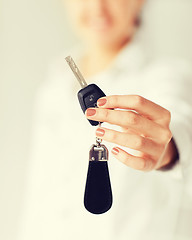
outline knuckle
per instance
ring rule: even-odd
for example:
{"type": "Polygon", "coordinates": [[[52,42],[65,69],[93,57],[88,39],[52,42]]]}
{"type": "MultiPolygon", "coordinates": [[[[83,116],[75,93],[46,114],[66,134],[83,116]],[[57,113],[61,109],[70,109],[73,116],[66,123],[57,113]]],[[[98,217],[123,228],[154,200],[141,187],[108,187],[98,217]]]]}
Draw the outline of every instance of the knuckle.
{"type": "Polygon", "coordinates": [[[109,110],[105,109],[104,111],[103,109],[103,118],[106,120],[110,119],[109,118],[109,110]]]}
{"type": "Polygon", "coordinates": [[[146,161],[145,159],[141,158],[138,162],[138,167],[137,165],[138,170],[145,170],[147,166],[146,161]]]}
{"type": "Polygon", "coordinates": [[[147,161],[146,160],[145,169],[144,170],[148,172],[153,171],[151,170],[155,170],[155,167],[157,163],[157,161],[150,159],[147,161]]]}
{"type": "Polygon", "coordinates": [[[111,142],[116,143],[117,141],[117,139],[118,137],[116,132],[112,132],[110,136],[110,138],[111,142]]]}
{"type": "Polygon", "coordinates": [[[143,148],[145,143],[145,139],[143,137],[137,136],[135,140],[135,149],[138,150],[143,148]]]}
{"type": "Polygon", "coordinates": [[[172,136],[173,136],[171,131],[169,129],[167,132],[167,137],[169,141],[171,140],[172,136]]]}
{"type": "Polygon", "coordinates": [[[129,160],[128,156],[122,156],[121,158],[121,162],[126,165],[129,166],[129,165],[128,162],[129,164],[129,160]]]}
{"type": "Polygon", "coordinates": [[[135,95],[134,97],[134,101],[136,106],[140,106],[143,105],[143,104],[145,100],[144,98],[139,95],[135,95]]]}
{"type": "Polygon", "coordinates": [[[138,118],[137,114],[133,112],[130,111],[128,112],[127,113],[126,123],[129,125],[131,124],[132,125],[136,125],[137,124],[139,119],[138,118]]]}
{"type": "Polygon", "coordinates": [[[162,136],[163,140],[163,142],[167,143],[168,142],[171,140],[172,136],[172,132],[168,129],[166,130],[165,130],[162,136]]]}
{"type": "Polygon", "coordinates": [[[171,120],[171,112],[167,110],[166,109],[165,120],[169,123],[171,120]]]}
{"type": "Polygon", "coordinates": [[[114,95],[109,98],[110,103],[114,106],[118,106],[118,96],[116,95],[114,95]]]}

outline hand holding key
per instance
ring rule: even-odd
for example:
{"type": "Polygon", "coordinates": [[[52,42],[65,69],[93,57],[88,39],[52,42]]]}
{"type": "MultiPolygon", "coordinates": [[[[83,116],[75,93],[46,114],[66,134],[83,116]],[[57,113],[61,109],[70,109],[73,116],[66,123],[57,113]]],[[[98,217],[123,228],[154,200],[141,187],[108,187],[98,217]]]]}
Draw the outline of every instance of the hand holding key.
{"type": "Polygon", "coordinates": [[[110,142],[136,150],[140,153],[136,156],[132,155],[118,147],[113,148],[112,152],[116,158],[128,166],[138,170],[149,171],[154,169],[158,169],[170,163],[177,155],[177,150],[172,138],[172,134],[169,128],[171,117],[170,112],[164,108],[138,95],[116,95],[102,98],[98,100],[97,104],[99,108],[89,108],[86,112],[86,117],[91,120],[106,122],[122,127],[122,133],[111,129],[100,127],[96,130],[96,136],[110,142]],[[120,109],[127,109],[127,111],[121,111],[120,109]],[[117,108],[118,110],[111,110],[117,108]]]}

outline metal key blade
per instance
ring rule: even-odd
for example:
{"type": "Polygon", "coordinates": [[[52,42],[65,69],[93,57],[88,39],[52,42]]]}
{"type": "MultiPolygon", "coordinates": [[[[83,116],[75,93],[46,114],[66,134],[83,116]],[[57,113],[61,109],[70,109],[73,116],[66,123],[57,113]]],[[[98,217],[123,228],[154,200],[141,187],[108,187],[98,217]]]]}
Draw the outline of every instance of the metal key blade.
{"type": "Polygon", "coordinates": [[[85,80],[77,66],[71,56],[66,57],[65,59],[73,72],[82,88],[84,88],[88,85],[87,84],[85,80]]]}

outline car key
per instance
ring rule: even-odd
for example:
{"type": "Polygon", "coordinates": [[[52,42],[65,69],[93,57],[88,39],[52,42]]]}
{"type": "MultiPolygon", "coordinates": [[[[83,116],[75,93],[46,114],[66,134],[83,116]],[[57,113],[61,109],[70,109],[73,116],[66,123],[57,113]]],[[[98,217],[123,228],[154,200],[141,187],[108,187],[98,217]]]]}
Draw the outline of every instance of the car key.
{"type": "MultiPolygon", "coordinates": [[[[65,58],[70,67],[77,79],[82,88],[77,94],[80,105],[84,113],[85,113],[86,109],[88,108],[97,107],[97,100],[102,97],[104,97],[106,96],[102,90],[95,84],[90,84],[88,85],[85,80],[77,66],[71,56],[69,56],[65,58]]],[[[88,120],[89,121],[91,125],[96,126],[100,123],[98,121],[88,120]]]]}

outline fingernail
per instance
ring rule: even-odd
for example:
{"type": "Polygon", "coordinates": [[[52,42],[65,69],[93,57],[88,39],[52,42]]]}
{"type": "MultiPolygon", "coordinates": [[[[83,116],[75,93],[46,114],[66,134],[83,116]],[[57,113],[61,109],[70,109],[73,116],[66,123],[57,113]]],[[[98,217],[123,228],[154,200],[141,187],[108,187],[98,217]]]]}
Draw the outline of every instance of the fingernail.
{"type": "Polygon", "coordinates": [[[105,105],[107,101],[106,98],[102,98],[101,100],[100,98],[97,102],[99,106],[101,106],[105,105]]]}
{"type": "Polygon", "coordinates": [[[92,116],[96,114],[96,110],[94,109],[87,109],[86,114],[88,116],[92,116]]]}
{"type": "Polygon", "coordinates": [[[113,154],[116,155],[120,152],[119,151],[117,148],[113,148],[112,151],[113,154]]]}
{"type": "Polygon", "coordinates": [[[96,131],[96,135],[99,137],[100,137],[104,136],[105,132],[103,129],[98,128],[96,131]]]}

